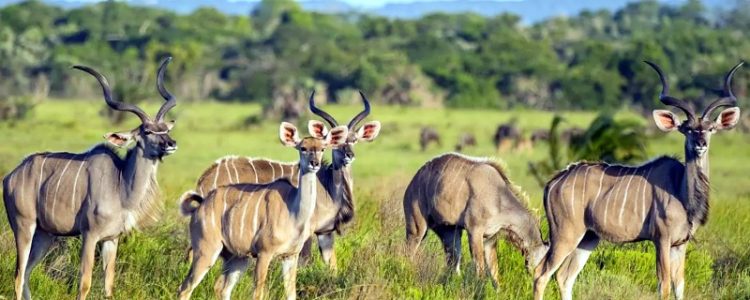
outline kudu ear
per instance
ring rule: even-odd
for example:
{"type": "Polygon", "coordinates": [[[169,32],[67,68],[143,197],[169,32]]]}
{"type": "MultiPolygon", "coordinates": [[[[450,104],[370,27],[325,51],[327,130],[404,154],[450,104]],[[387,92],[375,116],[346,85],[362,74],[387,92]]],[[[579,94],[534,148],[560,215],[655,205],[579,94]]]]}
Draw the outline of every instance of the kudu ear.
{"type": "Polygon", "coordinates": [[[176,122],[175,120],[171,120],[164,123],[166,124],[168,130],[171,131],[173,128],[176,122]]]}
{"type": "Polygon", "coordinates": [[[327,136],[326,134],[325,141],[329,146],[334,148],[343,145],[346,141],[348,134],[348,126],[343,125],[332,128],[327,136]]]}
{"type": "Polygon", "coordinates": [[[672,112],[668,110],[653,110],[653,117],[655,121],[657,127],[661,130],[665,132],[669,132],[673,131],[678,128],[680,123],[677,116],[672,112]]]}
{"type": "Polygon", "coordinates": [[[320,139],[324,139],[329,132],[328,128],[323,124],[325,123],[315,120],[310,120],[308,123],[308,127],[309,133],[312,137],[320,139]]]}
{"type": "Polygon", "coordinates": [[[732,107],[724,110],[718,116],[716,121],[717,129],[722,130],[726,130],[734,128],[738,122],[740,117],[740,109],[737,107],[732,107]]]}
{"type": "Polygon", "coordinates": [[[288,147],[296,147],[301,140],[299,136],[297,128],[293,124],[286,122],[282,122],[280,126],[279,132],[279,136],[282,144],[288,147]]]}
{"type": "Polygon", "coordinates": [[[381,128],[381,123],[378,121],[372,121],[367,123],[360,127],[356,134],[357,141],[362,140],[369,142],[375,139],[378,135],[381,128]]]}
{"type": "Polygon", "coordinates": [[[112,132],[104,135],[104,138],[111,144],[117,147],[125,147],[132,141],[133,137],[133,136],[132,132],[112,132]]]}

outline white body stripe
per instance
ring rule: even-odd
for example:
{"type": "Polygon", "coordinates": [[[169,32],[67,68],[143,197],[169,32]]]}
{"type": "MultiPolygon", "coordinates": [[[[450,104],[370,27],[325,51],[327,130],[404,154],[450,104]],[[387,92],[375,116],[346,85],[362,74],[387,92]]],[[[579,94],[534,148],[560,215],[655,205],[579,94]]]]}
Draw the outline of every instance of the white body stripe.
{"type": "Polygon", "coordinates": [[[613,194],[614,192],[615,196],[616,196],[619,186],[618,184],[620,180],[620,176],[622,175],[622,171],[625,170],[624,168],[618,171],[618,175],[615,177],[616,179],[615,183],[612,185],[614,185],[614,189],[609,192],[605,201],[605,206],[604,217],[605,223],[608,219],[607,217],[608,215],[608,211],[609,203],[611,202],[613,194]]]}
{"type": "Polygon", "coordinates": [[[625,191],[623,200],[619,213],[618,220],[618,224],[622,224],[622,217],[624,210],[626,204],[628,199],[629,186],[638,170],[639,169],[634,169],[633,175],[632,173],[625,188],[625,191]]]}
{"type": "Polygon", "coordinates": [[[86,158],[88,157],[88,153],[87,153],[77,171],[76,176],[74,180],[74,182],[71,200],[71,204],[70,208],[75,210],[75,206],[76,192],[77,184],[81,170],[85,164],[86,162],[86,158]]]}
{"type": "Polygon", "coordinates": [[[37,192],[37,201],[41,201],[41,188],[42,182],[44,178],[44,166],[48,157],[45,156],[42,162],[40,169],[40,176],[38,181],[37,192]]]}
{"type": "Polygon", "coordinates": [[[235,183],[240,183],[238,170],[237,169],[235,163],[235,159],[232,159],[231,161],[232,167],[235,173],[235,183]]]}
{"type": "Polygon", "coordinates": [[[570,208],[571,216],[574,217],[575,217],[575,209],[574,205],[575,197],[575,187],[577,179],[578,172],[575,169],[571,171],[575,172],[573,182],[571,187],[570,202],[570,208]]]}
{"type": "Polygon", "coordinates": [[[602,171],[602,173],[600,177],[599,185],[597,193],[593,200],[593,201],[598,202],[602,189],[603,184],[603,180],[606,173],[606,170],[611,166],[606,166],[602,171]]]}
{"type": "MultiPolygon", "coordinates": [[[[584,174],[583,184],[582,193],[583,196],[581,197],[585,197],[587,195],[586,193],[587,177],[590,170],[593,166],[589,165],[589,167],[588,165],[584,174]]],[[[581,199],[584,200],[586,199],[581,199]]]]}
{"type": "MultiPolygon", "coordinates": [[[[66,171],[73,159],[71,157],[68,161],[63,169],[63,170],[59,176],[57,185],[56,186],[55,191],[52,198],[52,212],[55,212],[55,207],[57,202],[56,199],[57,195],[60,185],[61,182],[64,177],[66,171]]],[[[73,158],[76,156],[74,154],[73,158]]]]}
{"type": "MultiPolygon", "coordinates": [[[[227,173],[228,181],[230,184],[234,183],[232,179],[232,177],[229,168],[229,160],[227,160],[224,164],[225,169],[227,173]]],[[[226,198],[226,195],[225,196],[226,198]]]]}
{"type": "Polygon", "coordinates": [[[222,162],[222,160],[220,160],[217,162],[218,164],[216,168],[216,172],[214,181],[213,186],[212,188],[215,189],[217,188],[217,184],[218,178],[219,175],[222,162]]]}
{"type": "Polygon", "coordinates": [[[255,183],[258,183],[259,180],[257,171],[254,165],[254,161],[248,158],[248,162],[249,162],[252,168],[255,175],[255,183]]]}
{"type": "Polygon", "coordinates": [[[641,211],[641,215],[644,220],[646,219],[646,215],[645,208],[648,202],[646,198],[646,191],[651,184],[650,183],[648,179],[653,168],[650,168],[646,174],[645,179],[646,182],[645,187],[643,190],[642,198],[643,200],[643,205],[641,211]]]}
{"type": "Polygon", "coordinates": [[[258,221],[259,207],[260,203],[264,201],[264,197],[267,190],[263,190],[263,191],[260,195],[257,202],[256,201],[256,205],[253,218],[253,231],[251,231],[255,234],[257,232],[258,228],[258,221]]]}

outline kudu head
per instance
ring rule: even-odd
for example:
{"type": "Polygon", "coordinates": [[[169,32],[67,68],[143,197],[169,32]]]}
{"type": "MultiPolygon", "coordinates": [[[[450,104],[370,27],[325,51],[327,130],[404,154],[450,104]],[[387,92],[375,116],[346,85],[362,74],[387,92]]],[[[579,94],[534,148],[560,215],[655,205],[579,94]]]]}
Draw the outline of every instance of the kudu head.
{"type": "MultiPolygon", "coordinates": [[[[337,167],[342,167],[347,166],[353,162],[355,158],[353,147],[358,141],[365,141],[369,142],[373,140],[378,136],[381,126],[380,121],[374,121],[368,122],[357,129],[358,124],[370,114],[370,103],[364,94],[360,91],[360,95],[364,104],[364,110],[351,119],[347,126],[348,132],[345,142],[342,146],[334,149],[332,154],[333,158],[332,164],[337,167]]],[[[329,114],[321,109],[315,106],[314,99],[314,90],[309,99],[309,103],[311,111],[325,120],[333,127],[338,126],[338,122],[329,114]]]]}
{"type": "Polygon", "coordinates": [[[102,87],[104,98],[108,106],[116,110],[130,112],[138,116],[141,121],[141,125],[129,131],[107,133],[104,137],[111,144],[118,147],[126,147],[131,141],[136,140],[136,145],[142,149],[146,157],[154,159],[160,159],[165,156],[174,153],[177,149],[177,142],[168,135],[174,125],[174,121],[165,121],[164,118],[168,111],[176,105],[176,100],[171,93],[167,91],[163,84],[163,79],[166,68],[172,57],[167,57],[161,64],[158,70],[157,77],[157,89],[166,102],[160,108],[154,118],[150,118],[142,109],[132,104],[117,101],[113,99],[111,89],[105,77],[95,70],[85,66],[76,65],[74,68],[81,70],[90,74],[96,78],[102,87]]]}
{"type": "Polygon", "coordinates": [[[722,97],[710,103],[699,117],[695,113],[692,107],[687,102],[669,95],[669,85],[667,79],[659,66],[651,62],[644,61],[656,71],[660,78],[662,89],[659,100],[666,105],[673,106],[683,111],[687,119],[681,123],[675,114],[668,110],[653,110],[653,116],[658,128],[666,133],[676,130],[686,136],[685,145],[687,158],[703,158],[708,152],[711,135],[720,130],[727,130],[733,128],[738,122],[740,115],[740,110],[737,106],[737,100],[731,89],[731,81],[734,74],[744,62],[737,63],[725,76],[722,97]],[[730,107],[723,110],[716,119],[712,119],[712,114],[718,107],[730,107]]]}
{"type": "Polygon", "coordinates": [[[335,127],[329,131],[322,122],[311,120],[308,124],[308,128],[312,136],[303,138],[299,138],[298,129],[293,124],[285,122],[280,123],[279,136],[283,145],[297,149],[300,155],[299,164],[301,174],[305,174],[310,172],[315,173],[320,169],[325,148],[331,148],[336,149],[345,144],[346,139],[349,129],[345,126],[339,126],[335,127]]]}

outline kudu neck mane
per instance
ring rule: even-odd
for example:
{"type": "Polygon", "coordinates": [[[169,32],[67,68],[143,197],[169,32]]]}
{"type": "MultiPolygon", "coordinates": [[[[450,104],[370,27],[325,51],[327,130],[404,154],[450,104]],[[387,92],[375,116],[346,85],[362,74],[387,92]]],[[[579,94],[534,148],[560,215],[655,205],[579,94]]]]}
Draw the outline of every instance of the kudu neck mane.
{"type": "MultiPolygon", "coordinates": [[[[157,220],[161,206],[157,196],[159,191],[157,179],[157,171],[159,159],[146,157],[142,147],[136,145],[128,150],[124,159],[120,159],[113,151],[114,159],[116,159],[119,171],[119,177],[122,183],[120,192],[124,201],[123,206],[129,211],[135,213],[136,219],[140,227],[157,220]]],[[[111,152],[112,150],[108,148],[106,149],[111,152]]]]}
{"type": "Polygon", "coordinates": [[[705,153],[703,157],[698,157],[690,151],[686,148],[685,150],[686,156],[683,184],[684,188],[684,203],[690,225],[703,225],[707,222],[709,207],[709,195],[710,189],[708,169],[708,153],[705,153]]]}
{"type": "Polygon", "coordinates": [[[318,174],[318,179],[325,188],[333,201],[339,208],[336,218],[334,227],[337,232],[341,234],[341,225],[346,224],[352,220],[354,216],[354,205],[353,184],[351,170],[351,166],[338,166],[323,160],[323,165],[318,174]]]}

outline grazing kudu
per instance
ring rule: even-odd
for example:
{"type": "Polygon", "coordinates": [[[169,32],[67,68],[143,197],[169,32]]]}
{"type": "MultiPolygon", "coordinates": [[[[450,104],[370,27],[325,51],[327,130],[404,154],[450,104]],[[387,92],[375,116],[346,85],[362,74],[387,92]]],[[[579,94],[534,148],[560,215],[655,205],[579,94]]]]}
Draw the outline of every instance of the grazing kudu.
{"type": "Polygon", "coordinates": [[[459,137],[458,142],[455,147],[455,151],[458,152],[462,151],[465,147],[472,146],[476,146],[476,139],[474,135],[470,133],[464,133],[459,137]]]}
{"type": "MultiPolygon", "coordinates": [[[[353,176],[351,166],[355,158],[354,145],[360,141],[372,142],[378,135],[382,124],[377,121],[368,122],[358,128],[359,124],[370,114],[370,104],[364,94],[360,93],[365,108],[352,118],[348,124],[349,131],[345,144],[332,150],[333,161],[329,164],[324,162],[322,169],[318,174],[318,199],[313,218],[313,226],[323,260],[331,269],[336,270],[337,266],[334,248],[334,232],[341,233],[341,227],[351,221],[354,216],[353,176]]],[[[246,157],[226,157],[220,159],[206,170],[198,180],[196,190],[199,195],[204,196],[214,189],[224,185],[242,183],[253,183],[258,184],[269,183],[284,177],[297,187],[297,176],[300,168],[296,162],[286,163],[263,159],[257,159],[246,157]]],[[[338,126],[338,122],[326,112],[315,106],[313,93],[309,100],[310,109],[329,123],[332,128],[338,126]]],[[[302,253],[303,258],[309,254],[309,241],[302,253]]],[[[223,280],[223,276],[217,281],[217,285],[223,280]]]]}
{"type": "Polygon", "coordinates": [[[629,167],[599,163],[578,163],[557,174],[546,186],[544,201],[550,231],[550,249],[543,262],[537,267],[534,278],[534,299],[542,299],[545,287],[553,273],[557,270],[557,280],[563,299],[572,299],[572,288],[578,274],[601,239],[616,243],[622,243],[649,240],[655,244],[660,298],[668,299],[672,285],[676,298],[682,300],[684,291],[684,268],[686,244],[692,237],[698,227],[706,222],[709,208],[708,154],[709,140],[712,134],[720,130],[728,130],[735,126],[740,115],[735,96],[731,93],[731,80],[734,73],[743,63],[736,65],[726,76],[724,82],[724,97],[712,102],[698,118],[688,102],[669,96],[668,82],[660,68],[655,64],[647,62],[658,73],[662,85],[661,102],[684,111],[687,121],[679,122],[675,114],[667,110],[653,110],[653,116],[658,128],[666,132],[677,130],[685,136],[685,163],[670,157],[661,157],[640,166],[629,167]],[[721,112],[715,121],[711,120],[713,110],[724,106],[731,106],[721,112]]]}
{"type": "Polygon", "coordinates": [[[419,139],[420,149],[423,153],[432,142],[436,143],[440,148],[441,144],[440,136],[436,129],[426,126],[421,128],[420,133],[420,141],[419,139]]]}
{"type": "Polygon", "coordinates": [[[514,118],[506,123],[500,124],[497,128],[493,137],[493,141],[495,145],[496,150],[502,153],[514,148],[517,143],[520,139],[522,135],[516,124],[517,120],[514,118]]]}
{"type": "Polygon", "coordinates": [[[448,267],[460,274],[461,244],[462,229],[468,230],[471,251],[478,275],[483,276],[487,267],[494,284],[498,285],[498,271],[496,246],[498,233],[503,232],[511,243],[522,252],[526,260],[526,265],[530,273],[543,257],[547,248],[542,240],[538,222],[521,201],[521,192],[507,177],[500,166],[491,160],[470,157],[454,153],[450,153],[436,157],[421,167],[406,189],[403,202],[406,225],[407,254],[414,256],[429,227],[438,234],[444,246],[448,267]]]}
{"type": "Polygon", "coordinates": [[[288,180],[280,179],[268,184],[238,184],[219,187],[209,192],[205,199],[196,193],[184,197],[181,205],[183,214],[191,216],[190,227],[191,240],[194,256],[189,273],[180,287],[179,299],[187,299],[222,252],[225,252],[225,275],[219,296],[224,299],[230,299],[232,289],[248,265],[249,256],[256,257],[254,299],[263,299],[269,264],[274,257],[282,257],[282,271],[287,299],[296,298],[296,273],[298,256],[305,242],[313,231],[311,220],[316,206],[318,178],[316,174],[321,167],[321,162],[325,148],[339,146],[345,143],[348,132],[347,126],[334,127],[329,133],[322,122],[310,121],[309,128],[314,137],[299,138],[297,129],[294,125],[285,122],[281,123],[279,135],[283,145],[299,150],[298,188],[288,180]]]}
{"type": "Polygon", "coordinates": [[[33,268],[44,256],[56,237],[82,235],[80,281],[78,299],[85,299],[90,289],[96,244],[102,240],[101,252],[105,271],[105,296],[112,297],[118,239],[120,235],[154,220],[161,206],[157,198],[158,186],[156,179],[157,167],[164,156],[174,153],[177,149],[176,143],[169,135],[173,122],[164,121],[165,114],[176,105],[174,97],[163,87],[163,77],[170,57],[160,65],[157,77],[157,89],[166,101],[153,119],[137,106],[114,100],[106,78],[94,70],[83,66],[74,67],[93,75],[101,85],[106,103],[115,110],[131,112],[140,118],[141,125],[130,131],[105,134],[107,141],[115,147],[125,147],[134,139],[137,145],[128,150],[124,160],[105,144],[96,146],[84,153],[38,153],[30,155],[3,180],[5,206],[9,221],[16,240],[17,254],[15,289],[17,299],[30,299],[29,275],[33,268]]]}

